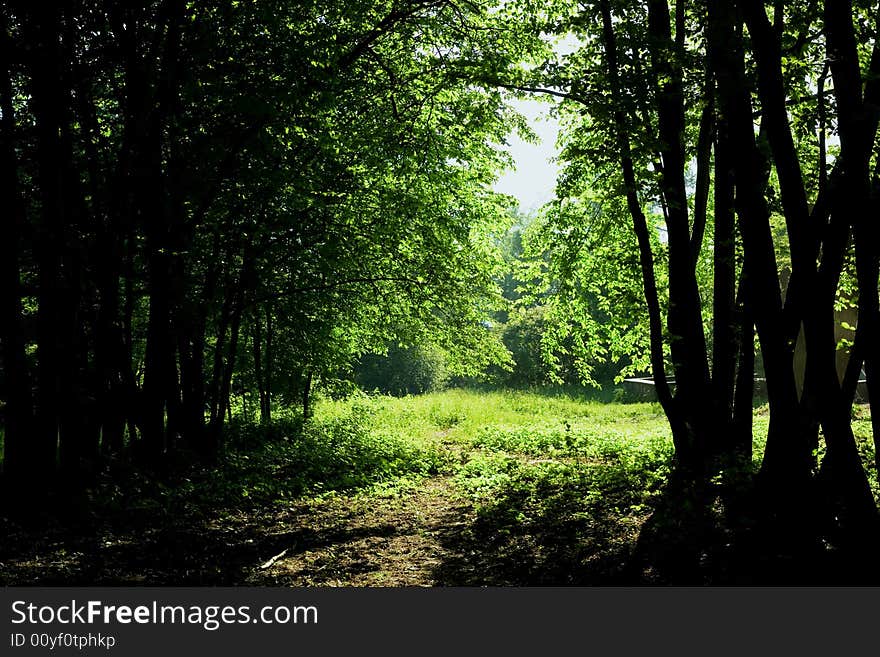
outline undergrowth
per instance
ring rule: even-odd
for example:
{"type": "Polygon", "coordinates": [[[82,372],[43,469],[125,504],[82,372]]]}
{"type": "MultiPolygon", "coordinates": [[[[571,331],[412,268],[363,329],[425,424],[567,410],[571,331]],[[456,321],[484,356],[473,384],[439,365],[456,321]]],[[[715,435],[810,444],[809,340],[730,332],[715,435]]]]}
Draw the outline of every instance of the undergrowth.
{"type": "MultiPolygon", "coordinates": [[[[400,398],[362,395],[317,404],[315,415],[306,422],[295,412],[278,413],[270,425],[236,419],[226,430],[226,450],[214,466],[194,466],[164,480],[133,471],[127,482],[110,482],[98,492],[103,503],[124,508],[151,507],[167,512],[244,508],[342,493],[381,497],[395,495],[417,486],[425,476],[450,475],[459,495],[483,516],[501,511],[524,522],[545,516],[549,506],[557,508],[564,496],[571,518],[587,518],[610,510],[623,515],[647,512],[671,470],[672,446],[665,418],[657,405],[604,403],[565,394],[543,395],[537,392],[448,390],[444,392],[400,398]]],[[[876,494],[869,418],[858,415],[852,423],[876,494]]],[[[764,431],[768,418],[766,408],[755,410],[755,466],[762,456],[764,431]]]]}

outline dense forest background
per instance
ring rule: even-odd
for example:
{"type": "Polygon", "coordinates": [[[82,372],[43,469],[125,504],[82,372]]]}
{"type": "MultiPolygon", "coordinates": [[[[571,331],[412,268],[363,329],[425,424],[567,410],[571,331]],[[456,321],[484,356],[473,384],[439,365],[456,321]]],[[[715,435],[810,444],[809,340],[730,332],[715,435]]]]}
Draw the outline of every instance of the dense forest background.
{"type": "Polygon", "coordinates": [[[878,411],[867,439],[852,427],[877,402],[880,157],[880,7],[862,0],[598,0],[587,2],[521,0],[207,1],[25,3],[0,2],[0,360],[3,504],[12,510],[43,509],[141,469],[159,480],[184,461],[218,469],[242,435],[259,444],[285,433],[316,431],[315,402],[363,394],[415,395],[451,387],[530,388],[552,386],[606,391],[607,402],[625,376],[648,376],[669,428],[672,466],[664,477],[668,499],[655,516],[685,508],[697,528],[720,522],[732,536],[747,535],[750,548],[807,568],[828,553],[869,557],[880,528],[874,490],[878,411]],[[562,124],[560,176],[554,201],[526,216],[492,186],[511,160],[505,149],[510,133],[532,134],[511,100],[546,97],[562,124]]]}

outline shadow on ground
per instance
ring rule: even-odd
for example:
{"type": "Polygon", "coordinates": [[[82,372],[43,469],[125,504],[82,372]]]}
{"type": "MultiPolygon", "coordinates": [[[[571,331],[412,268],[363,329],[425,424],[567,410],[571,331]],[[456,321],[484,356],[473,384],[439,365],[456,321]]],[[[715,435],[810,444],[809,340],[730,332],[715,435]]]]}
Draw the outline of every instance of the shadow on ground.
{"type": "MultiPolygon", "coordinates": [[[[859,586],[880,584],[876,560],[880,545],[876,538],[861,534],[846,541],[824,540],[800,526],[786,526],[777,518],[767,518],[754,490],[746,490],[736,502],[735,514],[719,495],[720,488],[708,486],[700,490],[671,481],[652,499],[649,513],[632,513],[630,490],[606,486],[598,491],[585,479],[561,489],[509,487],[479,511],[473,523],[442,535],[448,558],[434,571],[438,585],[532,585],[701,586],[859,586]]],[[[610,480],[626,478],[627,472],[610,472],[610,480]]]]}
{"type": "Polygon", "coordinates": [[[450,478],[434,478],[398,499],[355,505],[344,495],[321,507],[279,505],[246,509],[171,511],[150,507],[104,516],[70,511],[64,516],[31,517],[26,524],[0,518],[0,583],[7,585],[363,585],[412,586],[723,585],[862,585],[878,583],[872,543],[856,541],[847,550],[817,541],[791,551],[790,532],[775,524],[741,520],[756,515],[754,507],[741,512],[735,526],[725,518],[725,506],[712,489],[698,493],[671,483],[653,492],[632,479],[632,470],[607,464],[584,468],[548,463],[546,467],[521,470],[487,493],[476,506],[463,501],[450,478]]]}
{"type": "MultiPolygon", "coordinates": [[[[6,585],[191,585],[245,585],[267,560],[283,551],[288,559],[306,551],[317,551],[369,539],[384,540],[398,530],[390,524],[351,527],[339,526],[317,529],[299,527],[281,531],[276,517],[251,516],[228,518],[221,524],[182,519],[161,525],[142,518],[140,524],[105,519],[101,524],[79,523],[56,524],[47,531],[7,526],[9,539],[0,550],[0,582],[6,585]]],[[[349,559],[345,569],[353,575],[358,571],[357,559],[349,559]]],[[[365,560],[361,568],[372,568],[365,560]]]]}
{"type": "Polygon", "coordinates": [[[833,524],[839,519],[830,512],[831,522],[820,511],[798,519],[768,512],[765,495],[756,489],[753,482],[741,490],[735,499],[724,499],[721,487],[709,485],[697,490],[672,479],[658,500],[654,511],[642,527],[630,559],[619,580],[623,584],[755,586],[846,586],[877,585],[880,579],[875,560],[880,544],[877,539],[877,529],[846,533],[833,524]]]}
{"type": "Polygon", "coordinates": [[[643,492],[632,486],[627,468],[604,464],[593,468],[562,465],[523,471],[495,490],[479,505],[473,522],[449,528],[439,537],[446,557],[433,571],[437,585],[466,586],[506,586],[610,585],[621,581],[636,544],[639,529],[650,511],[639,496],[643,492]]]}

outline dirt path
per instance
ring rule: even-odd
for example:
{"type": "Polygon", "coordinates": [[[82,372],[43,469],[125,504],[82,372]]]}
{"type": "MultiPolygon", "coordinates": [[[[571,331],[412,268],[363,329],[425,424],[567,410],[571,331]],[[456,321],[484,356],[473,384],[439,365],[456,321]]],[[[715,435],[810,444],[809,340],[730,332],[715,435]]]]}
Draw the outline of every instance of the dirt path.
{"type": "Polygon", "coordinates": [[[436,573],[442,562],[451,555],[439,539],[471,521],[472,510],[457,497],[450,477],[435,477],[423,481],[418,487],[397,497],[378,500],[374,498],[339,496],[316,503],[291,507],[289,511],[278,517],[274,527],[267,527],[268,531],[285,538],[273,544],[281,547],[280,556],[270,564],[273,555],[265,554],[266,560],[255,567],[245,582],[252,585],[321,586],[430,586],[436,584],[436,573]]]}
{"type": "MultiPolygon", "coordinates": [[[[214,504],[212,498],[171,497],[172,502],[137,498],[121,509],[83,506],[87,513],[58,513],[44,519],[28,517],[24,524],[0,516],[0,584],[70,585],[283,586],[470,586],[603,584],[618,576],[631,554],[648,509],[635,514],[616,510],[614,490],[599,504],[591,501],[591,489],[577,478],[559,481],[523,475],[520,485],[493,491],[489,499],[477,505],[451,473],[412,482],[389,482],[388,492],[372,489],[285,501],[276,497],[235,504],[214,504]]],[[[443,441],[462,464],[472,456],[460,444],[443,441]]],[[[521,456],[527,467],[551,462],[521,456]]]]}
{"type": "Polygon", "coordinates": [[[53,519],[49,525],[37,521],[27,528],[3,518],[4,541],[0,541],[0,585],[145,585],[434,586],[440,565],[452,556],[440,539],[461,533],[473,521],[473,511],[457,495],[451,476],[429,478],[395,496],[340,494],[322,499],[190,517],[156,514],[118,518],[53,519]]]}

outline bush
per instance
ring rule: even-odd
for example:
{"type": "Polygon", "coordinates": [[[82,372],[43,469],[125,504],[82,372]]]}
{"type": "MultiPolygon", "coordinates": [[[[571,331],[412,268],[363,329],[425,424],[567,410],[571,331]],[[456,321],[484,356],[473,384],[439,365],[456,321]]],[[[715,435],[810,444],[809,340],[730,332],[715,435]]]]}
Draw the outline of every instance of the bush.
{"type": "Polygon", "coordinates": [[[392,346],[385,355],[377,354],[366,354],[355,369],[355,380],[360,389],[398,396],[443,390],[448,384],[449,374],[445,355],[441,349],[430,346],[416,346],[406,347],[392,346]]]}
{"type": "Polygon", "coordinates": [[[439,473],[449,467],[452,458],[437,445],[417,444],[396,427],[383,426],[377,403],[358,400],[346,405],[339,414],[316,417],[304,422],[300,413],[292,411],[278,413],[271,423],[264,424],[238,419],[227,428],[227,448],[216,468],[201,466],[160,490],[157,495],[163,508],[180,512],[185,508],[215,508],[253,506],[333,491],[351,490],[439,473]]]}
{"type": "Polygon", "coordinates": [[[344,415],[308,421],[294,448],[294,460],[288,466],[307,487],[314,489],[326,488],[343,489],[360,487],[402,476],[416,474],[422,475],[435,474],[444,467],[445,459],[439,450],[430,446],[415,445],[396,433],[380,428],[374,420],[375,412],[367,403],[354,403],[344,415]]]}

